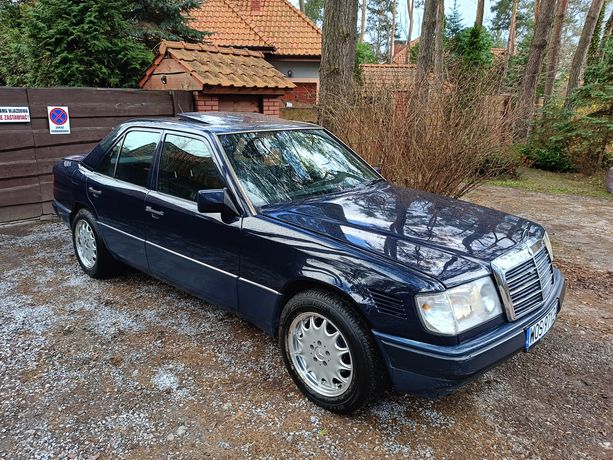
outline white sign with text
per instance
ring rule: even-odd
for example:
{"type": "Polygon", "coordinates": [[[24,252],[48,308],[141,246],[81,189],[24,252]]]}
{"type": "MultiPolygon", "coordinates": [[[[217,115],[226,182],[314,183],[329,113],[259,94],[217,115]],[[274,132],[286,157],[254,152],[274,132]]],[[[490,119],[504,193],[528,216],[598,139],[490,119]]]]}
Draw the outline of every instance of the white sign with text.
{"type": "Polygon", "coordinates": [[[23,122],[30,122],[30,116],[29,107],[14,107],[0,106],[0,123],[23,122]]]}

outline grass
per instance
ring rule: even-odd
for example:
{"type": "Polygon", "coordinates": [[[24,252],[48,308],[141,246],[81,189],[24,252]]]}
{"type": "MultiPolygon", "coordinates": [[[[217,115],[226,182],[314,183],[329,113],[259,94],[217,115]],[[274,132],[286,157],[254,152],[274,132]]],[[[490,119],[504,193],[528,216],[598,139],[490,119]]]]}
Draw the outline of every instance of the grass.
{"type": "Polygon", "coordinates": [[[486,183],[492,185],[508,187],[531,191],[565,195],[576,195],[603,198],[613,200],[613,194],[608,193],[605,186],[605,174],[602,173],[591,176],[587,176],[579,173],[557,173],[530,168],[519,168],[518,173],[518,177],[500,178],[491,180],[486,183]]]}

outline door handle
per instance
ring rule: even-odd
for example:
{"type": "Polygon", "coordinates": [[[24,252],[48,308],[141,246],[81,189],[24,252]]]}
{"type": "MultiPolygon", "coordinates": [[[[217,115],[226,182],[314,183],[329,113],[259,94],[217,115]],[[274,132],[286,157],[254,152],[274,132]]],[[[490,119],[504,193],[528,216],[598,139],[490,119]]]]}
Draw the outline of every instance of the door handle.
{"type": "Polygon", "coordinates": [[[99,197],[102,193],[102,191],[94,189],[93,187],[89,187],[88,190],[94,197],[99,197]]]}
{"type": "Polygon", "coordinates": [[[145,211],[151,214],[153,218],[158,218],[164,215],[164,212],[162,211],[156,210],[149,206],[146,206],[145,211]]]}

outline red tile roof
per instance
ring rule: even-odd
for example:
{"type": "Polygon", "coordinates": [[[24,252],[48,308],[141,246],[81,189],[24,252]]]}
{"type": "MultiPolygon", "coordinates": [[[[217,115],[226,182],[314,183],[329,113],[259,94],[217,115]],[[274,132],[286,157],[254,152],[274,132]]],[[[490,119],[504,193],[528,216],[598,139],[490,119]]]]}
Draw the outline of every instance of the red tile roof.
{"type": "Polygon", "coordinates": [[[205,0],[200,9],[191,12],[193,28],[213,33],[206,39],[217,45],[224,46],[237,46],[264,49],[269,48],[276,55],[309,56],[317,57],[321,55],[321,32],[315,24],[286,0],[205,0]],[[253,3],[260,5],[259,9],[253,7],[253,3]]]}
{"type": "Polygon", "coordinates": [[[409,89],[412,76],[415,68],[414,64],[363,64],[360,66],[361,72],[361,79],[363,87],[366,91],[374,91],[381,88],[392,89],[398,91],[406,91],[409,89]]]}
{"type": "MultiPolygon", "coordinates": [[[[138,83],[142,88],[150,77],[164,72],[156,71],[163,61],[174,60],[182,71],[203,86],[212,86],[242,88],[290,89],[296,86],[263,58],[263,54],[257,51],[212,45],[200,44],[190,44],[182,42],[163,41],[160,45],[158,55],[154,62],[147,70],[143,79],[138,83]]],[[[169,87],[166,89],[182,89],[169,87]]]]}

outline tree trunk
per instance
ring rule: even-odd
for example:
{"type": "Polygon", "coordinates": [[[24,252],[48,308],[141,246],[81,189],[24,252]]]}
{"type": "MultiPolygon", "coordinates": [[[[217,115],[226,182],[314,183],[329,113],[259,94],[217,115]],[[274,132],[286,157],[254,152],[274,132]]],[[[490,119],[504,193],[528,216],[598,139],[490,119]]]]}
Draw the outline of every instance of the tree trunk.
{"type": "Polygon", "coordinates": [[[394,56],[395,43],[396,25],[396,6],[397,0],[392,0],[392,21],[388,49],[388,63],[391,64],[394,56]]]}
{"type": "Polygon", "coordinates": [[[435,49],[434,66],[436,75],[441,79],[443,75],[443,39],[445,18],[444,5],[444,0],[438,0],[437,5],[437,15],[435,35],[435,49]]]}
{"type": "Polygon", "coordinates": [[[602,25],[604,18],[605,11],[608,1],[604,0],[603,5],[600,10],[596,23],[595,29],[592,35],[592,39],[588,48],[587,57],[585,67],[591,66],[600,61],[599,53],[601,40],[602,25]]]}
{"type": "Polygon", "coordinates": [[[554,84],[556,77],[562,32],[565,15],[568,4],[568,0],[558,0],[553,29],[551,34],[549,47],[547,53],[548,59],[546,71],[546,81],[544,91],[544,101],[546,105],[553,93],[554,84]]]}
{"type": "MultiPolygon", "coordinates": [[[[505,50],[504,62],[503,73],[503,79],[505,81],[508,70],[509,62],[511,58],[515,53],[516,29],[516,25],[518,4],[519,0],[513,0],[512,9],[507,46],[505,50]]],[[[568,0],[561,0],[566,1],[568,0]]]]}
{"type": "Polygon", "coordinates": [[[534,19],[535,25],[538,20],[538,17],[540,13],[541,3],[541,1],[539,0],[535,0],[534,3],[534,19]]]}
{"type": "Polygon", "coordinates": [[[601,42],[600,41],[599,55],[601,56],[603,55],[603,51],[607,41],[611,36],[613,32],[613,8],[609,17],[605,25],[602,35],[601,42]]]}
{"type": "Polygon", "coordinates": [[[305,13],[305,0],[299,0],[299,8],[302,13],[305,13]]]}
{"type": "Polygon", "coordinates": [[[569,109],[573,106],[570,97],[579,84],[583,67],[585,63],[588,49],[595,29],[597,20],[604,2],[604,0],[592,0],[585,22],[579,42],[573,58],[570,71],[569,80],[566,92],[566,101],[565,106],[569,109]]]}
{"type": "Polygon", "coordinates": [[[434,58],[435,37],[437,17],[437,0],[425,0],[419,49],[419,53],[417,65],[417,76],[420,81],[426,76],[433,70],[434,58]]]}
{"type": "Polygon", "coordinates": [[[413,27],[414,21],[413,22],[414,14],[414,0],[407,0],[408,20],[409,20],[408,29],[408,34],[406,48],[406,64],[410,64],[411,54],[411,44],[413,27]]]}
{"type": "Polygon", "coordinates": [[[357,38],[356,31],[358,4],[358,0],[325,0],[322,31],[322,54],[320,68],[320,122],[325,125],[330,125],[331,121],[330,113],[334,111],[335,100],[342,100],[349,92],[353,86],[355,67],[356,44],[357,38]]]}
{"type": "Polygon", "coordinates": [[[475,27],[483,27],[484,11],[484,6],[485,0],[478,0],[477,7],[476,17],[475,22],[475,27]]]}
{"type": "Polygon", "coordinates": [[[362,0],[361,5],[361,17],[360,38],[360,43],[363,43],[364,41],[366,31],[366,27],[367,5],[367,0],[362,0]]]}
{"type": "Polygon", "coordinates": [[[517,116],[515,127],[515,135],[520,138],[527,137],[532,119],[534,110],[534,101],[539,75],[542,67],[549,31],[550,31],[555,8],[556,0],[541,0],[540,5],[540,12],[534,29],[534,33],[522,82],[522,87],[518,99],[516,112],[517,116]]]}

